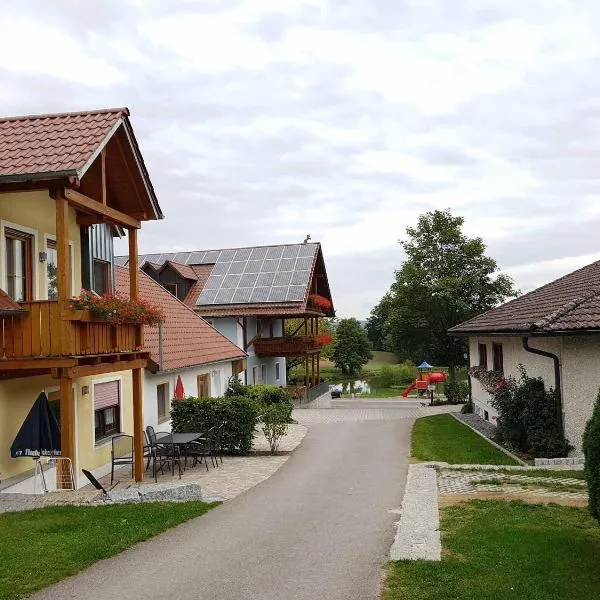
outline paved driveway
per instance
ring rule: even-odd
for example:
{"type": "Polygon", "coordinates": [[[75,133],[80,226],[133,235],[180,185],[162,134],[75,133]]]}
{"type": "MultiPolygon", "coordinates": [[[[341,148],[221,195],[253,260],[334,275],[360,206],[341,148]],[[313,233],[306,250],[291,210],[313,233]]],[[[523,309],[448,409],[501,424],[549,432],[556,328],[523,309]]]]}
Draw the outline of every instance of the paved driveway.
{"type": "Polygon", "coordinates": [[[84,572],[36,595],[38,599],[128,599],[276,600],[373,600],[377,598],[382,566],[385,562],[393,539],[396,516],[389,511],[400,506],[407,466],[406,462],[408,438],[415,413],[408,408],[399,410],[365,409],[344,411],[319,410],[297,411],[298,420],[308,422],[310,428],[303,444],[273,477],[242,495],[199,518],[180,526],[113,558],[100,562],[84,572]]]}

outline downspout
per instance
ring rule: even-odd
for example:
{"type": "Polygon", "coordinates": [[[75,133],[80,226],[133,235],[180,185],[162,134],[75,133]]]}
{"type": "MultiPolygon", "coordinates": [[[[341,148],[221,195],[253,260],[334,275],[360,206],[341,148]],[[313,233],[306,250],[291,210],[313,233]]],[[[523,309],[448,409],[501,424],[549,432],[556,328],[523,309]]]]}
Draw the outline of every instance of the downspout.
{"type": "Polygon", "coordinates": [[[159,345],[159,371],[162,372],[163,370],[163,361],[164,357],[163,346],[163,321],[160,321],[158,325],[159,345]]]}
{"type": "Polygon", "coordinates": [[[556,408],[558,419],[559,431],[560,435],[564,437],[563,413],[561,383],[561,370],[559,357],[555,354],[550,352],[535,348],[529,347],[529,338],[523,336],[522,341],[523,349],[527,352],[553,359],[554,363],[554,370],[555,386],[554,386],[556,401],[556,408]]]}

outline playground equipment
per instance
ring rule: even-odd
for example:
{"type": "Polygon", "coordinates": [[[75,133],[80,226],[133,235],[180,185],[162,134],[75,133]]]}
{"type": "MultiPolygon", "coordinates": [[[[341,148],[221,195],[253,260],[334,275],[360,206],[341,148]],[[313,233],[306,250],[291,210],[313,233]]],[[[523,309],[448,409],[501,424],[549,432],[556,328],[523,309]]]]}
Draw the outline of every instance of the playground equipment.
{"type": "Polygon", "coordinates": [[[419,396],[423,396],[428,391],[431,393],[430,400],[433,401],[433,394],[438,383],[446,381],[447,374],[443,371],[433,371],[433,367],[424,360],[417,368],[419,371],[419,377],[409,385],[407,389],[401,394],[403,398],[407,398],[411,391],[412,391],[416,388],[419,396]]]}

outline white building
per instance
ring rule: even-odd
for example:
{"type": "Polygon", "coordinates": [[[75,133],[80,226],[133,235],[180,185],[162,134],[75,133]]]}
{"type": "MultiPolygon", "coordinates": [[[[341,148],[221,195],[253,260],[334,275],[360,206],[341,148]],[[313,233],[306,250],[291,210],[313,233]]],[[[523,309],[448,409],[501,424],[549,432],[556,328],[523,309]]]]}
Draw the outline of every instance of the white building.
{"type": "MultiPolygon", "coordinates": [[[[230,377],[243,371],[246,357],[245,353],[145,273],[139,272],[139,291],[140,297],[163,309],[166,318],[160,327],[144,327],[144,348],[150,352],[151,364],[144,371],[143,405],[144,425],[152,425],[156,430],[170,431],[169,413],[178,377],[182,380],[185,396],[204,397],[218,397],[224,394],[230,377]]],[[[129,271],[122,267],[114,267],[117,292],[127,295],[129,271]]]]}
{"type": "MultiPolygon", "coordinates": [[[[469,337],[470,367],[477,366],[503,373],[508,376],[519,377],[519,365],[523,365],[529,376],[542,377],[547,386],[559,391],[563,425],[565,436],[574,447],[573,455],[581,455],[582,436],[587,422],[591,416],[600,385],[600,260],[450,329],[450,335],[469,337]]],[[[494,424],[498,415],[490,403],[490,397],[477,380],[472,378],[472,396],[475,412],[494,424]]]]}

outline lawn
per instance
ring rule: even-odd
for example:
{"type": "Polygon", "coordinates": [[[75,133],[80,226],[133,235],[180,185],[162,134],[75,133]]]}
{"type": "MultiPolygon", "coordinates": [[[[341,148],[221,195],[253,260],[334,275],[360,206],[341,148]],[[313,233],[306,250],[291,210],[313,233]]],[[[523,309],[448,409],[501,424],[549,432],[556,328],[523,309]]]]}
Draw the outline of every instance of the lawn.
{"type": "Polygon", "coordinates": [[[585,509],[553,505],[536,505],[513,501],[475,500],[441,509],[442,562],[408,561],[389,563],[384,600],[558,600],[580,600],[600,597],[600,571],[596,567],[600,558],[600,528],[585,509]]]}
{"type": "Polygon", "coordinates": [[[203,514],[216,505],[198,502],[172,503],[173,502],[89,507],[85,506],[62,506],[24,512],[0,514],[1,559],[0,564],[0,600],[19,598],[76,573],[101,559],[109,557],[123,551],[135,543],[142,541],[183,522],[203,514]]]}
{"type": "Polygon", "coordinates": [[[412,456],[423,461],[440,461],[452,464],[476,464],[515,465],[519,464],[462,423],[449,414],[441,414],[417,419],[412,429],[412,456]]]}

